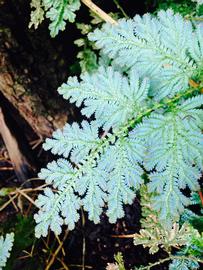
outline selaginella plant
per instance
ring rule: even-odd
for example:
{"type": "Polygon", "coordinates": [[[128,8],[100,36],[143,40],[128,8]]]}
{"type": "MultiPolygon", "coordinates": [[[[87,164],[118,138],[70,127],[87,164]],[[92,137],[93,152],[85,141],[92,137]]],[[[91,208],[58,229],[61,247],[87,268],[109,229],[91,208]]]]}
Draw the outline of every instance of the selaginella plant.
{"type": "Polygon", "coordinates": [[[124,216],[123,204],[131,204],[144,181],[143,174],[147,172],[149,180],[146,186],[150,192],[155,194],[152,200],[152,207],[158,214],[158,219],[164,227],[170,229],[179,219],[180,215],[190,203],[190,197],[184,193],[185,187],[194,192],[200,189],[198,181],[201,174],[203,158],[202,138],[203,112],[201,108],[203,101],[201,90],[203,86],[201,82],[203,66],[203,30],[202,25],[192,25],[190,21],[185,21],[179,14],[175,14],[170,10],[159,12],[156,18],[148,13],[142,17],[138,16],[130,20],[123,19],[119,20],[117,25],[106,24],[89,35],[90,39],[109,57],[110,66],[103,63],[94,74],[83,73],[80,78],[72,77],[58,89],[59,93],[70,102],[81,108],[82,114],[87,118],[94,118],[92,122],[85,120],[80,123],[66,124],[62,130],[54,131],[52,139],[47,138],[43,148],[63,157],[48,164],[46,169],[42,169],[39,176],[55,189],[48,186],[36,201],[39,211],[35,214],[36,226],[36,237],[46,236],[49,228],[57,234],[61,234],[61,227],[65,223],[71,231],[79,219],[79,211],[81,206],[87,211],[89,219],[96,223],[100,222],[100,215],[105,209],[111,223],[124,216]]]}

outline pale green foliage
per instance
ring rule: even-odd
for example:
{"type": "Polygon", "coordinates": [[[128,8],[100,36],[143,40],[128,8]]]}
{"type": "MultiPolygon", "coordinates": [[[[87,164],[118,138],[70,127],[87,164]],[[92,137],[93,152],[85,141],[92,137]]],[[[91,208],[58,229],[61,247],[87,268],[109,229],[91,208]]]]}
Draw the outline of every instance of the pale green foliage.
{"type": "Polygon", "coordinates": [[[108,263],[106,269],[107,270],[123,270],[127,269],[125,268],[123,256],[121,252],[118,252],[115,256],[114,254],[114,258],[116,262],[117,263],[108,263]]]}
{"type": "Polygon", "coordinates": [[[125,68],[121,68],[113,62],[111,66],[102,66],[93,74],[83,73],[80,78],[72,77],[57,90],[63,97],[78,107],[82,107],[81,112],[86,117],[96,118],[91,123],[83,122],[79,125],[74,123],[54,132],[52,139],[47,139],[43,147],[70,160],[62,159],[49,163],[47,169],[43,169],[39,175],[56,189],[47,188],[44,195],[40,195],[36,202],[40,209],[35,218],[37,222],[36,231],[37,236],[46,235],[49,227],[56,233],[60,234],[62,224],[67,224],[69,229],[73,229],[79,218],[78,209],[83,206],[90,219],[98,223],[104,207],[111,223],[124,216],[123,204],[128,204],[132,203],[138,189],[143,182],[143,170],[147,171],[149,175],[148,189],[155,194],[152,199],[152,206],[158,215],[157,223],[161,221],[162,227],[162,235],[168,230],[161,245],[165,244],[165,240],[173,235],[181,242],[182,234],[187,235],[188,230],[186,224],[180,228],[177,225],[180,215],[191,200],[182,193],[183,189],[187,187],[193,192],[199,189],[198,181],[203,164],[203,136],[201,131],[203,115],[200,107],[203,102],[203,97],[199,93],[201,87],[189,87],[188,81],[193,75],[198,76],[202,68],[203,56],[203,45],[200,27],[194,30],[189,22],[185,22],[180,15],[174,15],[171,10],[159,12],[158,19],[146,14],[142,17],[136,16],[134,20],[121,20],[118,26],[105,25],[103,30],[97,30],[91,36],[104,51],[125,68]],[[142,76],[150,77],[152,84],[149,79],[142,76]]]}
{"type": "Polygon", "coordinates": [[[92,41],[96,41],[96,45],[106,54],[121,66],[130,67],[135,66],[141,75],[150,77],[151,87],[150,95],[159,100],[164,97],[168,96],[172,96],[176,93],[182,91],[188,87],[188,79],[195,75],[198,67],[202,67],[203,49],[203,40],[202,27],[198,26],[194,31],[191,22],[185,20],[178,14],[174,15],[172,10],[158,12],[157,19],[148,13],[142,17],[137,15],[131,20],[122,19],[117,26],[105,24],[101,30],[97,29],[89,36],[92,41]]]}
{"type": "Polygon", "coordinates": [[[169,266],[169,270],[194,270],[199,269],[199,265],[198,262],[193,261],[185,259],[174,259],[170,265],[169,266]]]}
{"type": "Polygon", "coordinates": [[[136,116],[141,109],[144,109],[149,87],[149,82],[146,78],[140,84],[138,74],[133,68],[131,71],[128,78],[122,76],[119,72],[115,72],[112,67],[108,67],[107,69],[100,67],[97,72],[92,75],[86,73],[81,75],[81,82],[78,81],[76,77],[70,77],[67,83],[59,87],[58,91],[65,99],[69,99],[71,103],[76,102],[76,106],[81,106],[83,100],[85,107],[81,111],[87,118],[94,114],[99,125],[104,127],[104,130],[107,130],[111,127],[115,127],[125,123],[129,119],[136,116]]]}
{"type": "Polygon", "coordinates": [[[14,233],[9,233],[8,235],[7,233],[4,239],[2,235],[0,238],[0,270],[5,266],[8,258],[9,258],[11,249],[12,249],[13,244],[14,240],[14,233]]]}
{"type": "Polygon", "coordinates": [[[77,163],[81,162],[84,157],[88,154],[90,150],[98,145],[100,141],[98,135],[98,125],[92,121],[91,126],[88,122],[84,121],[81,124],[82,129],[77,123],[73,123],[72,125],[66,124],[63,129],[64,130],[59,130],[55,131],[52,135],[53,139],[48,138],[43,145],[45,150],[50,150],[54,154],[63,155],[66,159],[70,154],[71,161],[77,163]]]}
{"type": "Polygon", "coordinates": [[[142,211],[142,217],[141,222],[142,228],[139,233],[140,234],[136,233],[134,237],[134,245],[142,245],[145,247],[149,247],[149,253],[153,254],[159,251],[160,247],[164,249],[168,252],[170,252],[172,247],[178,248],[185,245],[189,242],[191,238],[195,236],[200,237],[199,232],[189,224],[185,223],[180,227],[178,223],[174,223],[172,228],[168,229],[164,227],[158,218],[158,212],[153,210],[152,203],[152,199],[154,198],[154,194],[149,192],[146,185],[142,185],[140,190],[142,211]]]}
{"type": "MultiPolygon", "coordinates": [[[[99,65],[100,65],[100,61],[101,57],[98,58],[97,51],[94,42],[91,42],[88,38],[88,34],[98,27],[99,27],[103,24],[102,18],[101,18],[96,14],[90,11],[90,15],[92,18],[89,24],[81,23],[76,23],[76,27],[80,30],[82,37],[81,37],[73,42],[73,43],[79,47],[79,51],[77,55],[78,60],[79,58],[80,69],[81,67],[81,72],[88,72],[90,73],[96,71],[99,65]]],[[[110,13],[109,16],[110,16],[116,20],[118,19],[118,14],[114,13],[110,13]]]]}
{"type": "Polygon", "coordinates": [[[79,47],[79,51],[77,55],[78,60],[79,58],[80,69],[81,67],[81,72],[91,72],[95,71],[98,67],[97,59],[97,55],[95,51],[93,50],[94,46],[94,43],[90,41],[87,37],[88,33],[92,32],[96,27],[97,26],[101,25],[102,21],[97,15],[91,12],[90,11],[90,15],[93,19],[90,22],[90,24],[80,23],[76,23],[76,27],[80,30],[82,37],[74,41],[74,44],[79,47]]]}
{"type": "Polygon", "coordinates": [[[31,13],[31,20],[29,26],[30,28],[33,24],[36,30],[39,24],[43,21],[44,17],[48,18],[51,22],[49,25],[50,34],[53,38],[54,37],[58,34],[59,31],[61,31],[65,30],[66,22],[66,21],[73,22],[74,22],[75,18],[75,11],[77,11],[80,7],[80,0],[32,0],[31,3],[31,8],[35,8],[34,9],[31,13]]]}
{"type": "Polygon", "coordinates": [[[43,20],[44,18],[44,11],[42,3],[42,0],[32,0],[30,4],[32,10],[30,16],[30,20],[29,27],[30,29],[33,25],[36,30],[43,20]]]}
{"type": "Polygon", "coordinates": [[[198,258],[201,258],[202,253],[203,241],[203,235],[200,234],[197,229],[196,229],[186,222],[181,226],[177,223],[174,223],[172,228],[169,229],[164,226],[163,225],[158,218],[158,212],[153,209],[152,201],[156,193],[150,193],[146,185],[142,185],[140,189],[141,203],[142,210],[141,229],[139,233],[135,233],[134,238],[134,245],[142,245],[149,248],[149,253],[153,254],[157,252],[161,249],[163,249],[168,253],[168,257],[161,259],[157,262],[153,263],[149,263],[148,266],[142,266],[134,269],[145,270],[150,269],[166,261],[172,261],[169,266],[169,270],[194,270],[199,268],[198,258]],[[174,248],[178,250],[175,255],[171,255],[174,248]]]}
{"type": "Polygon", "coordinates": [[[128,78],[115,71],[111,68],[106,69],[101,68],[98,73],[92,75],[84,74],[82,77],[83,81],[79,83],[75,77],[69,79],[68,83],[59,88],[59,92],[67,99],[71,96],[71,103],[76,101],[79,107],[84,99],[86,107],[82,111],[85,115],[90,116],[94,113],[98,116],[99,121],[94,121],[90,124],[84,121],[81,123],[81,128],[75,123],[71,126],[67,124],[62,131],[58,129],[53,135],[53,139],[47,139],[44,145],[45,150],[51,149],[54,154],[61,154],[65,157],[70,156],[70,160],[77,163],[78,169],[72,167],[69,162],[62,159],[48,164],[47,169],[42,169],[39,177],[46,179],[47,183],[51,184],[59,190],[54,193],[49,188],[45,190],[45,195],[40,195],[36,203],[40,209],[35,218],[38,224],[36,228],[36,236],[45,235],[49,226],[55,233],[60,233],[60,228],[63,223],[63,218],[65,218],[65,222],[71,230],[79,217],[77,213],[80,203],[88,213],[90,219],[97,223],[99,222],[103,207],[106,201],[108,205],[107,213],[111,222],[115,222],[117,218],[124,216],[123,203],[132,203],[136,193],[131,188],[137,189],[142,181],[141,176],[142,170],[138,164],[142,162],[145,148],[141,142],[134,137],[133,132],[126,138],[122,137],[113,145],[110,144],[115,142],[115,136],[108,133],[106,135],[108,139],[98,137],[98,128],[105,125],[105,129],[113,126],[115,129],[122,125],[129,119],[138,114],[138,109],[144,108],[144,99],[146,99],[149,85],[147,80],[140,82],[136,72],[133,70],[128,78]],[[100,81],[100,88],[96,87],[100,81]],[[100,158],[99,153],[104,153],[100,158]],[[62,211],[61,207],[67,210],[62,211]],[[75,193],[79,193],[79,198],[75,193]],[[115,186],[115,182],[119,183],[115,186]]]}
{"type": "Polygon", "coordinates": [[[149,185],[150,192],[156,192],[160,195],[154,196],[153,200],[154,208],[160,212],[160,217],[163,222],[170,220],[172,212],[175,221],[183,211],[185,205],[189,204],[189,199],[180,192],[180,189],[184,189],[187,185],[192,190],[198,190],[199,187],[197,179],[200,179],[203,160],[203,138],[200,127],[202,124],[202,110],[193,110],[193,103],[195,107],[199,101],[203,102],[202,95],[195,100],[192,99],[187,101],[181,105],[179,110],[171,113],[167,113],[163,115],[159,114],[153,114],[148,118],[144,119],[135,131],[135,135],[143,139],[147,147],[148,153],[144,161],[144,165],[147,170],[153,172],[149,174],[151,182],[149,185]]]}

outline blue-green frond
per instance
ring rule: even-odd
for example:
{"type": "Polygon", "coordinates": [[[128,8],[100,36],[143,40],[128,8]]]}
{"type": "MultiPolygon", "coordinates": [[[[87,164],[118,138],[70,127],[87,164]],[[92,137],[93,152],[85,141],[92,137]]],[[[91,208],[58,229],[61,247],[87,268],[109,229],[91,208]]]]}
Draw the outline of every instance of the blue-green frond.
{"type": "Polygon", "coordinates": [[[85,116],[89,117],[94,114],[98,124],[107,130],[111,127],[118,127],[133,116],[136,116],[140,109],[143,109],[144,103],[148,93],[149,85],[148,79],[143,79],[141,82],[138,75],[134,69],[131,71],[128,78],[117,71],[114,71],[112,67],[105,68],[101,66],[98,71],[92,75],[86,74],[81,74],[81,83],[74,77],[69,78],[67,83],[58,88],[58,92],[63,95],[64,98],[76,103],[77,106],[81,106],[83,101],[85,106],[82,110],[82,112],[85,116]]]}
{"type": "Polygon", "coordinates": [[[193,34],[192,41],[194,42],[190,42],[189,47],[189,52],[191,56],[196,62],[200,66],[202,67],[203,49],[203,31],[202,24],[200,24],[196,26],[196,30],[193,34]]]}
{"type": "Polygon", "coordinates": [[[61,233],[61,228],[63,224],[66,224],[70,230],[74,228],[76,223],[79,218],[78,210],[80,207],[80,201],[79,197],[75,194],[72,186],[71,185],[61,190],[54,193],[50,188],[46,188],[43,195],[41,194],[39,195],[37,201],[36,199],[36,204],[39,209],[38,213],[35,214],[34,217],[37,224],[35,228],[35,233],[36,237],[47,236],[48,230],[49,228],[57,234],[57,235],[61,233]]]}
{"type": "Polygon", "coordinates": [[[62,225],[67,223],[69,229],[73,229],[75,225],[79,218],[78,210],[79,210],[81,203],[80,198],[76,195],[74,190],[75,184],[77,178],[75,170],[68,161],[63,159],[59,159],[58,162],[54,161],[48,164],[46,169],[42,169],[40,173],[39,172],[39,177],[45,179],[48,184],[52,184],[58,190],[54,191],[50,188],[45,188],[44,194],[40,194],[37,200],[36,199],[36,204],[39,209],[38,213],[34,215],[37,225],[35,231],[37,237],[46,236],[49,228],[57,234],[60,234],[62,225]]]}
{"type": "Polygon", "coordinates": [[[45,179],[47,184],[52,184],[54,187],[55,188],[63,189],[66,184],[74,177],[76,173],[71,164],[66,160],[61,158],[56,161],[53,161],[47,164],[47,168],[42,168],[39,174],[38,175],[41,179],[45,179]]]}
{"type": "Polygon", "coordinates": [[[182,214],[186,206],[188,206],[191,202],[189,198],[187,197],[180,191],[179,182],[177,179],[177,174],[175,174],[174,170],[168,171],[170,170],[165,170],[164,172],[153,173],[149,176],[151,181],[148,186],[150,192],[157,192],[157,195],[153,197],[152,204],[153,208],[159,213],[159,220],[163,223],[165,227],[171,227],[174,222],[179,220],[180,214],[182,214]]]}
{"type": "Polygon", "coordinates": [[[11,249],[12,249],[13,244],[14,240],[14,233],[10,233],[6,234],[5,238],[2,236],[0,236],[0,270],[2,270],[2,268],[6,266],[7,259],[9,258],[11,249]]]}
{"type": "Polygon", "coordinates": [[[185,111],[189,111],[189,110],[197,108],[201,106],[202,104],[203,106],[203,95],[198,95],[196,96],[195,96],[191,98],[188,99],[181,104],[180,108],[184,110],[185,111]]]}
{"type": "Polygon", "coordinates": [[[184,90],[188,85],[189,78],[191,78],[202,64],[203,55],[202,54],[202,31],[199,26],[194,30],[190,21],[186,21],[180,14],[174,14],[172,10],[168,10],[159,12],[157,17],[147,14],[142,16],[136,15],[134,19],[127,20],[123,19],[119,21],[118,26],[112,26],[108,24],[104,25],[101,30],[97,29],[88,36],[91,40],[96,41],[96,45],[103,50],[104,53],[115,60],[118,64],[129,68],[135,66],[141,76],[146,76],[150,78],[151,82],[150,94],[159,100],[166,96],[172,96],[179,92],[184,90]],[[190,40],[194,35],[194,40],[190,40]]]}
{"type": "Polygon", "coordinates": [[[62,155],[66,158],[70,156],[71,160],[76,163],[78,163],[84,159],[85,159],[89,152],[93,147],[96,147],[99,142],[98,131],[98,125],[94,122],[89,123],[86,121],[81,122],[81,127],[76,123],[71,124],[66,124],[62,130],[59,129],[54,132],[51,139],[48,137],[42,147],[46,150],[50,150],[54,154],[62,155]]]}
{"type": "Polygon", "coordinates": [[[136,140],[132,134],[129,138],[121,139],[114,145],[109,147],[105,154],[103,155],[101,160],[99,164],[100,168],[107,173],[107,186],[108,196],[107,201],[108,207],[107,214],[111,223],[115,222],[119,218],[124,216],[123,204],[131,204],[136,195],[136,190],[139,188],[143,181],[141,177],[143,172],[142,168],[140,166],[144,154],[145,148],[143,144],[138,140],[136,140]]]}
{"type": "Polygon", "coordinates": [[[103,210],[107,197],[106,190],[107,192],[107,174],[103,171],[98,169],[100,168],[90,168],[82,177],[77,180],[75,190],[83,197],[82,200],[82,204],[84,208],[84,210],[88,212],[88,216],[90,220],[94,221],[94,223],[98,223],[100,220],[100,216],[103,210]]]}
{"type": "MultiPolygon", "coordinates": [[[[145,138],[145,142],[147,146],[146,155],[144,159],[144,165],[147,170],[152,171],[149,175],[150,179],[149,188],[150,186],[150,192],[157,192],[158,194],[155,198],[155,204],[159,209],[161,219],[171,221],[173,221],[177,219],[184,209],[185,205],[189,204],[190,200],[183,195],[180,190],[188,187],[194,191],[199,189],[198,179],[200,178],[203,164],[203,135],[199,127],[194,125],[195,119],[188,116],[177,113],[170,113],[163,115],[154,113],[149,118],[145,118],[141,124],[133,131],[138,138],[145,138]],[[193,127],[189,124],[193,122],[193,127]]],[[[195,106],[186,101],[185,105],[189,109],[195,106]]],[[[190,112],[185,109],[185,112],[190,112]]]]}

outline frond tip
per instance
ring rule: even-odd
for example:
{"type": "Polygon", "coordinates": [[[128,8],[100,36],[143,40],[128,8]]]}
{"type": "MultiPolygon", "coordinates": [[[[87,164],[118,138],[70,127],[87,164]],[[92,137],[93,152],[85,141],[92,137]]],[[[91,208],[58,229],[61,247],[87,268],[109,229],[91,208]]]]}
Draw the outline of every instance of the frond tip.
{"type": "Polygon", "coordinates": [[[202,64],[203,56],[202,46],[203,42],[202,27],[198,27],[193,30],[192,22],[186,21],[180,14],[176,14],[170,9],[166,11],[159,11],[157,17],[150,14],[146,14],[141,17],[137,15],[132,19],[128,20],[124,19],[120,20],[117,26],[105,24],[101,30],[97,29],[89,35],[90,40],[95,41],[97,46],[120,66],[128,68],[132,67],[136,67],[140,75],[149,77],[152,85],[150,95],[159,100],[167,96],[171,97],[187,88],[189,79],[194,75],[202,64]]]}
{"type": "Polygon", "coordinates": [[[13,244],[14,240],[14,233],[9,233],[8,235],[7,233],[4,240],[3,236],[0,237],[0,270],[2,270],[2,269],[6,264],[8,257],[9,259],[11,249],[12,249],[13,244]]]}
{"type": "Polygon", "coordinates": [[[91,125],[86,121],[81,122],[81,129],[77,123],[73,123],[72,125],[66,124],[62,130],[59,129],[53,133],[51,140],[49,137],[43,145],[44,150],[50,150],[54,154],[62,155],[66,158],[70,156],[71,161],[77,163],[81,162],[88,154],[91,149],[95,147],[99,144],[98,129],[98,125],[94,122],[91,123],[91,125]]]}

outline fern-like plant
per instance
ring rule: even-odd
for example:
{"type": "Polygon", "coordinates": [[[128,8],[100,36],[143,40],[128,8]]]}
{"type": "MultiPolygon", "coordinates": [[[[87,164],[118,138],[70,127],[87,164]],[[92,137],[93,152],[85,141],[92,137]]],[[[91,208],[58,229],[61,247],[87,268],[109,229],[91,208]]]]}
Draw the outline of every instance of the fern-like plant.
{"type": "Polygon", "coordinates": [[[190,199],[182,192],[187,186],[192,192],[200,189],[198,181],[201,174],[203,160],[202,109],[203,97],[200,92],[203,87],[199,81],[203,66],[203,38],[201,25],[194,27],[189,21],[185,21],[179,14],[175,14],[170,10],[158,12],[157,18],[147,14],[142,17],[138,16],[131,20],[120,19],[117,26],[108,24],[88,36],[111,59],[111,66],[100,66],[94,74],[83,73],[80,78],[72,77],[57,90],[64,98],[80,107],[83,115],[88,118],[93,116],[95,120],[91,122],[84,121],[80,124],[66,124],[63,130],[55,131],[52,139],[47,139],[44,145],[44,150],[50,150],[55,154],[63,156],[59,160],[49,163],[46,169],[42,169],[39,176],[55,188],[48,187],[38,198],[36,203],[40,210],[35,215],[36,224],[36,237],[47,236],[48,227],[57,234],[61,234],[61,225],[66,224],[72,230],[79,218],[79,210],[82,205],[88,213],[89,219],[98,224],[102,210],[107,209],[106,213],[111,223],[124,216],[123,205],[132,203],[140,186],[144,181],[142,176],[145,171],[149,174],[148,190],[156,194],[152,201],[153,209],[159,213],[159,219],[165,227],[170,228],[179,218],[185,207],[190,204],[190,199]]]}

